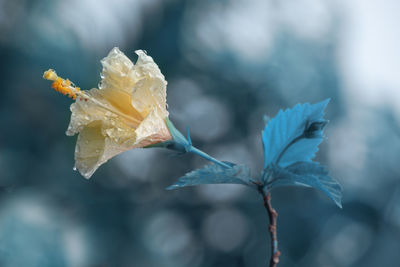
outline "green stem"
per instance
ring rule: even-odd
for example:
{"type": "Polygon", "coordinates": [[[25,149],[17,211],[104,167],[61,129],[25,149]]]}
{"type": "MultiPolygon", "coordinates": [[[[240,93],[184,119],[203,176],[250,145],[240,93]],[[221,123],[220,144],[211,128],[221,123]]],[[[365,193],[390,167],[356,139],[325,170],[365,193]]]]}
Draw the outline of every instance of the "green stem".
{"type": "Polygon", "coordinates": [[[230,168],[231,166],[214,158],[202,151],[192,146],[192,143],[189,132],[189,128],[187,128],[187,139],[186,139],[167,117],[165,120],[172,137],[172,140],[163,143],[164,147],[177,151],[181,153],[185,153],[190,152],[195,154],[206,159],[207,160],[226,168],[230,168]]]}
{"type": "Polygon", "coordinates": [[[188,149],[188,153],[189,152],[193,153],[199,156],[204,158],[205,159],[221,166],[226,168],[230,168],[231,166],[214,158],[202,151],[192,146],[188,149]]]}

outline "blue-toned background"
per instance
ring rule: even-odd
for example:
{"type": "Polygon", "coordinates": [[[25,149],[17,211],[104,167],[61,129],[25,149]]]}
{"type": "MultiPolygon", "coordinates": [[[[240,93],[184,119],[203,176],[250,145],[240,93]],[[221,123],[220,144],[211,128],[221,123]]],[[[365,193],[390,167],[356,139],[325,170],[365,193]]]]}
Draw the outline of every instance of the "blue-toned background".
{"type": "Polygon", "coordinates": [[[51,90],[50,83],[41,78],[44,70],[54,68],[62,77],[69,78],[82,88],[89,89],[97,86],[101,69],[100,60],[116,45],[134,60],[136,49],[145,49],[159,65],[168,82],[168,98],[170,117],[181,131],[190,126],[194,144],[218,159],[250,164],[254,175],[259,175],[263,162],[260,132],[263,127],[263,114],[274,116],[280,108],[290,107],[299,102],[316,102],[331,97],[326,116],[330,121],[317,160],[329,166],[330,172],[344,187],[343,210],[339,209],[324,195],[312,189],[298,188],[282,188],[273,192],[273,204],[279,213],[278,232],[282,254],[280,266],[328,267],[355,266],[397,266],[400,261],[400,39],[399,2],[395,0],[381,1],[374,0],[336,1],[310,0],[288,1],[259,0],[201,1],[166,0],[72,0],[68,1],[0,0],[0,267],[26,266],[51,267],[66,266],[89,267],[127,266],[150,267],[265,267],[269,256],[268,218],[258,194],[240,185],[214,185],[171,191],[163,189],[188,171],[207,163],[191,155],[170,158],[168,151],[155,149],[130,151],[118,156],[100,168],[89,181],[72,170],[75,139],[64,135],[69,121],[71,100],[51,90]]]}

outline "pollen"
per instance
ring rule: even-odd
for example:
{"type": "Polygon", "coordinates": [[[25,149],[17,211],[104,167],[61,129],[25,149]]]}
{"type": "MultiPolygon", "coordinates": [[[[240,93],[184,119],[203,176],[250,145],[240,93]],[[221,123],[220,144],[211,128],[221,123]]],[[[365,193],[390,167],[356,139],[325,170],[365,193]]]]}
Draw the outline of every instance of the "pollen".
{"type": "Polygon", "coordinates": [[[54,70],[52,69],[48,69],[50,70],[45,71],[42,78],[53,81],[52,86],[53,90],[54,89],[58,92],[71,98],[75,100],[77,97],[77,95],[80,95],[81,91],[79,87],[74,86],[72,82],[68,79],[64,79],[58,76],[54,70]]]}

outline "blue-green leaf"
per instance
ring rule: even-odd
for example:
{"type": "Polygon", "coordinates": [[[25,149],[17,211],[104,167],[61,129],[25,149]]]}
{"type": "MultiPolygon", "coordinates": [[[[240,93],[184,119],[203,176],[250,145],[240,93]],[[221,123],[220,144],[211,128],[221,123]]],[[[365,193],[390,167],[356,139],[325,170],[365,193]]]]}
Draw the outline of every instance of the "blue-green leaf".
{"type": "Polygon", "coordinates": [[[333,200],[335,204],[341,207],[342,190],[340,184],[336,180],[329,176],[325,167],[315,162],[298,162],[284,168],[274,165],[269,165],[271,166],[265,170],[267,178],[266,185],[266,190],[281,186],[301,186],[312,187],[320,190],[333,200]]]}
{"type": "Polygon", "coordinates": [[[215,164],[208,165],[200,169],[195,170],[188,173],[184,176],[180,178],[177,182],[167,188],[168,190],[175,189],[188,186],[192,186],[204,184],[231,184],[254,185],[251,181],[250,174],[250,169],[245,165],[237,165],[227,162],[223,162],[231,166],[228,168],[215,164]]]}
{"type": "Polygon", "coordinates": [[[262,136],[264,152],[264,167],[273,164],[278,165],[283,167],[288,166],[298,161],[311,161],[318,149],[318,145],[322,142],[322,131],[327,122],[323,118],[324,114],[324,110],[330,99],[326,100],[315,104],[304,103],[306,104],[298,104],[291,109],[279,112],[277,116],[270,120],[265,127],[262,136]]]}

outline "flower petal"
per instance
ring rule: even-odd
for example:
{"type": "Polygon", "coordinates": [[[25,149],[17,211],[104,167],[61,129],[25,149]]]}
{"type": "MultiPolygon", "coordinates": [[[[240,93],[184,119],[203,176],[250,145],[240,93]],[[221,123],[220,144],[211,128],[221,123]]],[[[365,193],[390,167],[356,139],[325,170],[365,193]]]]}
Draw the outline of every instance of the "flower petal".
{"type": "Polygon", "coordinates": [[[164,118],[168,117],[168,114],[166,100],[166,89],[167,83],[165,79],[157,65],[153,60],[152,57],[148,56],[145,52],[141,50],[135,51],[138,56],[137,62],[135,66],[135,73],[139,80],[135,84],[133,88],[132,97],[132,106],[144,116],[146,116],[156,107],[158,108],[164,118]]]}
{"type": "Polygon", "coordinates": [[[103,68],[101,76],[102,79],[99,85],[100,92],[107,101],[122,112],[128,115],[136,117],[142,120],[144,117],[131,105],[133,87],[140,78],[136,71],[135,67],[131,60],[127,57],[117,48],[113,48],[110,52],[107,57],[103,58],[101,61],[103,68]]]}
{"type": "Polygon", "coordinates": [[[80,131],[77,142],[75,152],[75,166],[84,177],[88,178],[103,164],[116,155],[123,152],[136,147],[136,135],[133,129],[124,124],[108,125],[100,121],[94,121],[80,131]]]}
{"type": "Polygon", "coordinates": [[[102,79],[99,88],[104,90],[108,89],[125,91],[129,94],[131,94],[133,86],[138,79],[138,78],[134,71],[135,66],[129,58],[116,47],[109,52],[108,56],[102,59],[101,61],[103,68],[101,76],[102,79]]]}
{"type": "Polygon", "coordinates": [[[87,98],[83,99],[77,98],[76,102],[71,105],[70,109],[72,113],[70,123],[66,132],[67,136],[72,136],[80,132],[84,127],[90,123],[98,120],[103,121],[107,124],[114,124],[118,121],[122,122],[134,129],[137,128],[143,119],[141,115],[136,112],[129,103],[130,110],[122,109],[115,106],[111,100],[104,95],[104,91],[94,88],[89,91],[86,91],[87,98]]]}
{"type": "Polygon", "coordinates": [[[102,164],[101,159],[104,152],[105,144],[105,139],[101,132],[101,122],[94,122],[83,129],[79,134],[75,150],[75,166],[79,171],[85,178],[90,178],[97,168],[102,164]]]}
{"type": "Polygon", "coordinates": [[[136,131],[137,139],[136,143],[138,147],[142,147],[172,139],[172,137],[169,131],[165,121],[165,117],[159,111],[155,109],[147,116],[136,131]]]}

